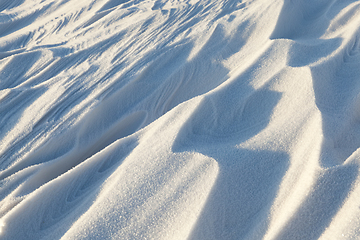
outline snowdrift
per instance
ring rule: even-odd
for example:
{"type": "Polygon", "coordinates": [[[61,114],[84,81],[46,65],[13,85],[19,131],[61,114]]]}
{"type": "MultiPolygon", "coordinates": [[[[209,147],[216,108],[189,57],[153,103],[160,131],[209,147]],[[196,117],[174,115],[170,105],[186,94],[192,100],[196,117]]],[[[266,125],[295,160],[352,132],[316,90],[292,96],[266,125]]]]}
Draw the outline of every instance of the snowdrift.
{"type": "Polygon", "coordinates": [[[193,239],[222,240],[229,239],[264,240],[279,239],[359,239],[360,233],[360,2],[353,0],[244,0],[200,0],[1,0],[0,8],[0,239],[193,239]]]}

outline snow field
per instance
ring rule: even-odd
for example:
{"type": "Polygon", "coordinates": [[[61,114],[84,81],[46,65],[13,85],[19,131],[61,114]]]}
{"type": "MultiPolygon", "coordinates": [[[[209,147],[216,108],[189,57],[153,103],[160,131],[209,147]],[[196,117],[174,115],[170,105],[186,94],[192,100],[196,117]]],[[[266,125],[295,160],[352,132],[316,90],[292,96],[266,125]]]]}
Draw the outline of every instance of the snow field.
{"type": "Polygon", "coordinates": [[[360,2],[352,0],[234,1],[116,0],[24,0],[6,1],[0,3],[0,231],[1,239],[277,239],[357,239],[359,235],[359,128],[360,2]]]}

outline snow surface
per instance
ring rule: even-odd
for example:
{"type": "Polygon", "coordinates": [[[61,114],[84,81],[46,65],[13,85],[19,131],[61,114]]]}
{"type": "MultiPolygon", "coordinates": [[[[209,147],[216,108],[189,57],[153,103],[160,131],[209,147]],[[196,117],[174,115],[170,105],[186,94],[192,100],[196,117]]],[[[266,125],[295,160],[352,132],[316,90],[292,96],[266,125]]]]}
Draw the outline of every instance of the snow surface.
{"type": "Polygon", "coordinates": [[[0,0],[0,239],[64,239],[180,239],[203,240],[244,239],[249,240],[270,239],[360,239],[360,49],[360,1],[350,0],[216,0],[0,0]]]}

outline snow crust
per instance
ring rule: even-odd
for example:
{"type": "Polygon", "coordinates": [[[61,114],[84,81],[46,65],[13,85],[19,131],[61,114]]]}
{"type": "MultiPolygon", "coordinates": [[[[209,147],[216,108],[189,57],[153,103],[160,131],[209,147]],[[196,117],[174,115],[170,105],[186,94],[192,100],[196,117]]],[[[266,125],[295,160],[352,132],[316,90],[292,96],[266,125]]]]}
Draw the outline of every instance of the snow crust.
{"type": "Polygon", "coordinates": [[[360,239],[360,2],[353,0],[216,0],[0,0],[0,239],[158,239],[224,240],[229,239],[263,240],[292,239],[360,239]]]}

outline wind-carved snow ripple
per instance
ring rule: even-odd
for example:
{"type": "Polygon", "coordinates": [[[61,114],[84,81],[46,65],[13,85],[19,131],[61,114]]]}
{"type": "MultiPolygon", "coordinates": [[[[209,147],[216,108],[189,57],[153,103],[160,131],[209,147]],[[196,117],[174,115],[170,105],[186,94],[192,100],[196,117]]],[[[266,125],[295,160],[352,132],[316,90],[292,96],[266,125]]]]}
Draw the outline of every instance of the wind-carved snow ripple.
{"type": "Polygon", "coordinates": [[[119,168],[124,160],[138,144],[137,137],[129,136],[118,141],[105,150],[95,155],[78,167],[71,170],[40,188],[36,190],[36,193],[29,196],[19,204],[17,208],[12,210],[11,214],[5,215],[3,219],[5,223],[6,230],[2,236],[5,239],[11,239],[15,236],[19,239],[25,239],[25,237],[31,239],[57,239],[61,237],[81,215],[91,207],[101,190],[101,186],[104,182],[113,172],[119,168]],[[61,223],[62,227],[54,232],[52,226],[61,223]],[[21,218],[15,217],[19,214],[21,218]],[[19,225],[23,226],[19,229],[19,225]],[[10,232],[10,236],[6,235],[10,232]]]}
{"type": "Polygon", "coordinates": [[[111,12],[117,7],[121,5],[130,1],[131,0],[108,0],[95,14],[95,15],[88,20],[82,27],[85,28],[95,23],[107,15],[111,12]]]}
{"type": "Polygon", "coordinates": [[[33,22],[40,16],[46,13],[46,11],[50,9],[54,3],[50,3],[45,5],[39,5],[41,6],[37,9],[28,9],[30,10],[28,15],[20,16],[10,16],[11,20],[4,22],[0,22],[0,37],[2,37],[10,34],[28,26],[29,25],[33,22]]]}
{"type": "Polygon", "coordinates": [[[2,11],[6,9],[11,9],[16,7],[24,3],[25,0],[3,0],[5,1],[1,1],[0,6],[0,11],[2,11]]]}
{"type": "Polygon", "coordinates": [[[316,100],[316,104],[322,114],[324,139],[322,153],[322,163],[325,165],[341,164],[360,147],[360,67],[360,35],[358,32],[347,44],[343,50],[331,59],[320,65],[312,68],[312,72],[314,88],[316,100]]]}
{"type": "Polygon", "coordinates": [[[91,205],[93,197],[96,196],[100,186],[122,162],[131,152],[137,145],[137,141],[135,137],[121,139],[121,140],[108,150],[98,156],[94,156],[92,159],[93,163],[85,164],[81,173],[82,174],[74,174],[70,183],[65,187],[62,190],[54,204],[54,206],[46,208],[44,213],[40,222],[40,229],[44,230],[59,222],[65,217],[77,206],[83,203],[91,205]]]}
{"type": "Polygon", "coordinates": [[[259,229],[261,224],[266,226],[267,216],[270,210],[266,207],[267,203],[273,201],[277,192],[277,188],[288,167],[289,157],[286,153],[263,150],[255,150],[238,147],[238,144],[245,142],[261,132],[269,125],[273,112],[281,97],[281,93],[272,90],[267,83],[256,90],[243,81],[249,75],[245,74],[212,94],[206,95],[195,111],[183,126],[178,135],[172,147],[173,152],[181,152],[194,151],[210,157],[216,161],[219,166],[219,175],[200,217],[199,217],[188,239],[233,239],[235,235],[240,239],[245,239],[250,229],[259,229]],[[262,219],[260,224],[252,219],[262,219]],[[209,227],[213,230],[208,231],[209,227]]]}
{"type": "Polygon", "coordinates": [[[240,140],[246,140],[254,132],[258,132],[268,125],[269,120],[267,116],[271,115],[271,110],[276,104],[279,99],[281,94],[264,89],[261,89],[246,95],[242,98],[235,99],[229,96],[234,96],[231,93],[225,94],[215,100],[211,99],[211,98],[203,102],[203,104],[199,110],[199,119],[207,119],[206,124],[202,121],[195,121],[193,127],[193,133],[196,136],[201,138],[206,141],[222,141],[229,138],[231,139],[235,137],[240,143],[240,140]],[[222,103],[218,101],[220,98],[226,101],[228,105],[226,109],[222,107],[222,103]]]}
{"type": "MultiPolygon", "coordinates": [[[[36,167],[31,175],[20,185],[15,189],[13,185],[8,187],[14,189],[3,201],[7,202],[17,198],[22,198],[45,184],[62,175],[91,157],[101,152],[117,140],[125,138],[138,130],[145,120],[147,115],[146,111],[140,111],[129,114],[127,116],[107,122],[103,122],[102,108],[100,111],[95,111],[90,114],[87,122],[80,127],[80,131],[77,127],[71,130],[77,132],[76,136],[76,140],[72,139],[73,135],[65,134],[62,138],[57,138],[51,141],[22,161],[10,167],[1,173],[1,180],[13,174],[21,176],[23,174],[21,170],[34,165],[40,158],[41,164],[36,167]],[[65,150],[55,159],[50,157],[56,152],[60,149],[65,150]]],[[[115,157],[107,160],[96,170],[100,173],[104,172],[114,164],[119,161],[119,157],[115,157]]],[[[72,201],[83,190],[87,188],[86,182],[80,188],[80,192],[68,198],[68,201],[72,201]]],[[[18,204],[20,201],[13,204],[12,208],[2,209],[0,214],[5,214],[18,204]]],[[[91,183],[91,179],[88,179],[88,183],[91,183]]]]}
{"type": "Polygon", "coordinates": [[[279,16],[277,24],[272,34],[271,38],[274,39],[284,38],[285,39],[299,39],[310,38],[315,39],[321,36],[327,28],[330,22],[326,15],[327,12],[335,0],[326,1],[322,0],[310,1],[312,0],[294,0],[292,1],[284,1],[283,7],[279,16]]]}
{"type": "Polygon", "coordinates": [[[0,76],[0,90],[10,88],[14,88],[22,84],[41,71],[53,61],[51,59],[52,55],[45,51],[41,51],[37,50],[37,51],[28,52],[24,53],[16,54],[12,56],[7,61],[1,69],[0,76]],[[18,68],[19,64],[21,64],[22,68],[18,68]]]}

